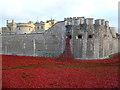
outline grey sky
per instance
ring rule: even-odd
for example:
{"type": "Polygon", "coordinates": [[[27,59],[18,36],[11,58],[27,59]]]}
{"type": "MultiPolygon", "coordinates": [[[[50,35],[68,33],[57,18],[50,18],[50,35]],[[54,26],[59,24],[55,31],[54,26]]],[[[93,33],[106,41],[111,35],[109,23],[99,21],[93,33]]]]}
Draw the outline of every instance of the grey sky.
{"type": "Polygon", "coordinates": [[[77,17],[77,16],[81,17],[83,16],[87,18],[102,19],[108,20],[110,22],[110,26],[117,27],[118,27],[118,1],[120,0],[0,0],[0,12],[2,20],[0,20],[0,26],[6,26],[6,20],[10,20],[14,19],[17,22],[25,22],[32,21],[36,22],[38,16],[38,20],[41,21],[41,20],[44,21],[51,19],[51,17],[58,20],[64,20],[65,17],[77,17]]]}

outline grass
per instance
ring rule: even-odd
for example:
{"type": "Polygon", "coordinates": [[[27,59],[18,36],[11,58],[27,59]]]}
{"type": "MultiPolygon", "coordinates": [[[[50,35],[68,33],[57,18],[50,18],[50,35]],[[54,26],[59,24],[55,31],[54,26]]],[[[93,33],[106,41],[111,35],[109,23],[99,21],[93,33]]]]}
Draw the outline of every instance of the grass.
{"type": "Polygon", "coordinates": [[[120,53],[119,51],[118,53],[117,53],[110,55],[109,56],[110,59],[113,59],[115,55],[119,55],[120,53]]]}
{"type": "Polygon", "coordinates": [[[109,58],[110,59],[114,58],[114,55],[110,55],[109,58]]]}
{"type": "MultiPolygon", "coordinates": [[[[15,69],[19,69],[23,68],[21,69],[26,68],[50,68],[54,69],[61,68],[83,68],[81,69],[92,68],[97,69],[98,68],[102,68],[102,66],[119,66],[120,61],[115,61],[117,62],[107,63],[102,63],[98,65],[100,66],[90,66],[92,65],[88,66],[90,65],[86,66],[76,65],[72,64],[68,65],[64,64],[55,64],[57,63],[47,64],[40,65],[30,64],[29,66],[25,66],[13,67],[11,69],[9,65],[9,68],[3,69],[1,70],[10,70],[15,69]],[[111,64],[116,64],[115,63],[119,65],[113,65],[111,64]],[[58,65],[58,66],[57,67],[57,65],[58,65]],[[59,66],[60,65],[62,66],[59,66]]],[[[113,57],[112,55],[111,58],[113,57]]],[[[76,61],[75,63],[77,63],[76,61]]],[[[91,62],[91,64],[92,64],[92,63],[91,62]]]]}
{"type": "Polygon", "coordinates": [[[16,67],[4,69],[1,70],[7,70],[18,69],[26,67],[35,68],[37,67],[34,66],[19,66],[21,67],[16,67]]]}
{"type": "Polygon", "coordinates": [[[90,66],[81,66],[72,65],[68,66],[65,66],[65,68],[84,68],[82,69],[91,68],[100,68],[102,67],[90,66]]]}
{"type": "MultiPolygon", "coordinates": [[[[89,68],[93,68],[98,69],[96,68],[100,68],[102,67],[90,66],[85,66],[73,65],[69,65],[57,66],[53,66],[49,65],[51,66],[47,65],[42,65],[40,66],[33,65],[29,66],[24,66],[16,67],[4,69],[1,70],[7,70],[18,69],[30,67],[28,68],[50,68],[54,69],[61,68],[83,68],[84,69],[89,68]]],[[[23,73],[24,75],[26,74],[24,73],[23,73]]]]}

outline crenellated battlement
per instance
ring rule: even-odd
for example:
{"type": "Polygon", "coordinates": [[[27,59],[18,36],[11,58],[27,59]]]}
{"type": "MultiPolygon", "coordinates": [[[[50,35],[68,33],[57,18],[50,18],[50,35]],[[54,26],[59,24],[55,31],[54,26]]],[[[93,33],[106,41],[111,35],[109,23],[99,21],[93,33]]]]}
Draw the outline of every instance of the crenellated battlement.
{"type": "Polygon", "coordinates": [[[94,18],[90,18],[78,17],[67,17],[69,18],[64,18],[65,24],[66,25],[78,25],[82,24],[91,25],[95,24],[96,25],[100,25],[109,26],[109,21],[105,21],[104,19],[98,19],[94,20],[94,18]]]}
{"type": "Polygon", "coordinates": [[[73,17],[67,17],[69,18],[65,18],[64,17],[65,25],[75,25],[84,24],[85,20],[85,18],[83,17],[75,17],[71,18],[73,17]]]}

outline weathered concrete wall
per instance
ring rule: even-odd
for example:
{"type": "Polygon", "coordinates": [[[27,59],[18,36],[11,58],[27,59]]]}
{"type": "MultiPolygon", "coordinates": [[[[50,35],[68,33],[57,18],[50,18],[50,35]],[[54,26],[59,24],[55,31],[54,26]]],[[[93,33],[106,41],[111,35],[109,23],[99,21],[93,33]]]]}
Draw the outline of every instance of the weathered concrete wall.
{"type": "Polygon", "coordinates": [[[65,29],[64,22],[60,22],[62,23],[58,23],[55,25],[49,30],[44,33],[40,34],[30,34],[8,35],[3,35],[2,38],[2,46],[3,52],[1,53],[5,54],[20,55],[32,56],[49,57],[57,57],[64,51],[65,45],[65,41],[64,36],[66,34],[61,34],[65,32],[65,29]]]}

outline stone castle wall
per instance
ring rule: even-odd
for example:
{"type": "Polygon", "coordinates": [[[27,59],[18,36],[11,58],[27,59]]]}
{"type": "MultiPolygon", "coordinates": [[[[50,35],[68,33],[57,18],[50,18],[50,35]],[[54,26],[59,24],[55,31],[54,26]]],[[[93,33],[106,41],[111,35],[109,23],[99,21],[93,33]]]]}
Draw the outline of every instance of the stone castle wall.
{"type": "Polygon", "coordinates": [[[104,19],[99,19],[95,20],[95,23],[93,23],[93,19],[91,18],[89,18],[85,19],[84,23],[83,24],[83,19],[81,22],[81,18],[71,19],[73,18],[64,19],[66,20],[67,29],[66,29],[68,37],[69,36],[71,36],[71,48],[73,55],[74,53],[74,58],[79,59],[92,59],[107,58],[110,56],[108,55],[114,54],[120,52],[120,50],[118,46],[119,46],[118,44],[118,40],[119,40],[117,36],[116,35],[116,29],[113,27],[109,27],[109,23],[108,21],[104,21],[104,19]]]}
{"type": "Polygon", "coordinates": [[[71,27],[72,31],[71,35],[72,35],[71,43],[72,47],[72,51],[74,55],[75,58],[82,59],[91,59],[106,58],[110,55],[118,52],[118,37],[113,38],[111,33],[110,32],[109,28],[107,29],[104,28],[106,27],[95,25],[88,25],[90,26],[83,24],[85,25],[73,26],[71,27]],[[102,29],[99,29],[100,28],[102,29]]]}
{"type": "Polygon", "coordinates": [[[108,22],[104,22],[101,20],[97,20],[94,25],[93,23],[93,19],[89,18],[84,21],[82,20],[85,18],[79,19],[82,21],[77,20],[77,22],[70,20],[69,21],[73,23],[71,23],[64,21],[59,22],[54,25],[48,30],[43,33],[29,34],[10,35],[3,35],[2,38],[2,54],[22,55],[29,56],[49,57],[59,57],[63,52],[65,48],[65,41],[66,35],[69,36],[71,36],[70,44],[72,53],[75,59],[94,59],[105,58],[112,54],[117,53],[119,49],[120,52],[120,47],[118,47],[120,43],[120,37],[118,40],[118,37],[116,35],[115,28],[109,27],[108,22]]]}
{"type": "Polygon", "coordinates": [[[64,48],[65,48],[65,41],[64,37],[65,37],[63,33],[64,33],[65,29],[64,22],[60,22],[62,23],[59,23],[54,26],[50,29],[44,33],[40,34],[30,34],[8,35],[3,35],[2,38],[2,52],[3,50],[2,54],[19,55],[32,56],[49,57],[57,57],[62,53],[64,48]]]}

